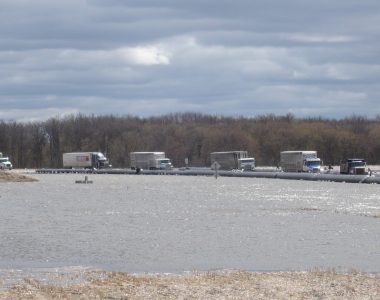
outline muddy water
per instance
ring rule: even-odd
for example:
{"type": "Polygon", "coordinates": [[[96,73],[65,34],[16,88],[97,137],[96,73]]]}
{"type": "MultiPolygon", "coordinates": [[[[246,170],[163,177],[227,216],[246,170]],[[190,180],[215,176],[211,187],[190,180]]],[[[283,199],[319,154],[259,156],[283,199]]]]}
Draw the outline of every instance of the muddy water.
{"type": "Polygon", "coordinates": [[[33,175],[41,181],[34,183],[2,183],[0,195],[0,270],[84,267],[133,272],[178,272],[196,270],[239,269],[253,271],[302,270],[321,268],[355,269],[370,272],[380,272],[380,185],[370,185],[246,178],[226,178],[171,176],[90,175],[93,184],[75,184],[75,180],[84,180],[84,175],[33,175]]]}

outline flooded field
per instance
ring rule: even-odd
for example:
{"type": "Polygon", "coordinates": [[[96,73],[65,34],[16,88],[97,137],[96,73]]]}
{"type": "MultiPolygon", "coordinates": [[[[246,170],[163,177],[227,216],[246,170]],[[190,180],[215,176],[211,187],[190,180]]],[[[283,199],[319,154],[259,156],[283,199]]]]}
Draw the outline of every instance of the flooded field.
{"type": "Polygon", "coordinates": [[[26,183],[2,183],[0,197],[0,276],[22,276],[18,272],[32,272],[57,268],[63,270],[92,268],[110,271],[176,273],[195,270],[200,271],[235,269],[250,271],[272,271],[309,270],[315,268],[335,268],[343,270],[353,269],[366,272],[380,272],[380,186],[324,182],[315,182],[246,178],[227,178],[172,176],[90,175],[93,184],[75,184],[75,180],[83,180],[83,175],[64,174],[60,175],[34,175],[40,182],[26,183]]]}

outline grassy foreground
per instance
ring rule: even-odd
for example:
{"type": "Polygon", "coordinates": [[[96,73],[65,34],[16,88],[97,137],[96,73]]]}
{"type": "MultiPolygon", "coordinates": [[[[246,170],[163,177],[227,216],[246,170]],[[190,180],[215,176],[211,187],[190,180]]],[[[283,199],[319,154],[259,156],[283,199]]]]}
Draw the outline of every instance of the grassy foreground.
{"type": "Polygon", "coordinates": [[[38,281],[30,279],[26,279],[22,282],[10,287],[2,287],[0,282],[0,299],[375,299],[380,299],[380,279],[379,275],[366,274],[354,272],[350,273],[339,273],[332,271],[288,272],[262,273],[253,272],[228,271],[222,272],[191,273],[180,275],[132,275],[127,273],[109,272],[90,272],[86,275],[87,280],[79,284],[67,285],[45,285],[38,281]]]}
{"type": "Polygon", "coordinates": [[[14,171],[10,171],[0,170],[0,182],[29,182],[38,181],[37,179],[18,173],[14,171]]]}

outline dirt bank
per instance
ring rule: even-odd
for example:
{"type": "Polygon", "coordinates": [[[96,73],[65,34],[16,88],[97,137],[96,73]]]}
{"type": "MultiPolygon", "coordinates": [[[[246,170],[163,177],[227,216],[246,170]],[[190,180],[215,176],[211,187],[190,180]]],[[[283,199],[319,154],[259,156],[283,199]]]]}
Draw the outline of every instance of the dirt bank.
{"type": "Polygon", "coordinates": [[[1,288],[0,280],[0,299],[380,299],[380,279],[379,275],[356,273],[343,274],[331,271],[325,272],[318,271],[304,272],[283,272],[269,273],[235,272],[218,272],[194,273],[179,275],[131,275],[126,273],[102,272],[91,272],[87,274],[88,282],[80,284],[67,286],[46,285],[35,280],[26,279],[22,284],[8,288],[1,288]]]}
{"type": "Polygon", "coordinates": [[[38,181],[38,180],[32,177],[21,174],[18,172],[14,171],[10,171],[0,170],[0,182],[29,182],[38,181]]]}

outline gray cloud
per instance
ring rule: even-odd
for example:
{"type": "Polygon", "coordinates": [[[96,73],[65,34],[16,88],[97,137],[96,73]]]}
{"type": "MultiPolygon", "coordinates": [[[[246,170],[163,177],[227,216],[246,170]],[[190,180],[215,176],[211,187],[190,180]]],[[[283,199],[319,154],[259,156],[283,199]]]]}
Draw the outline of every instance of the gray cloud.
{"type": "Polygon", "coordinates": [[[312,2],[297,0],[284,1],[220,0],[207,1],[155,0],[68,0],[64,1],[42,0],[2,0],[0,4],[0,119],[24,120],[44,119],[58,114],[62,115],[76,112],[102,114],[129,114],[146,116],[185,111],[250,116],[268,113],[284,114],[291,112],[300,117],[309,116],[343,117],[354,114],[374,116],[379,114],[380,44],[380,30],[377,25],[380,20],[380,2],[372,0],[354,1],[325,0],[312,2]]]}

